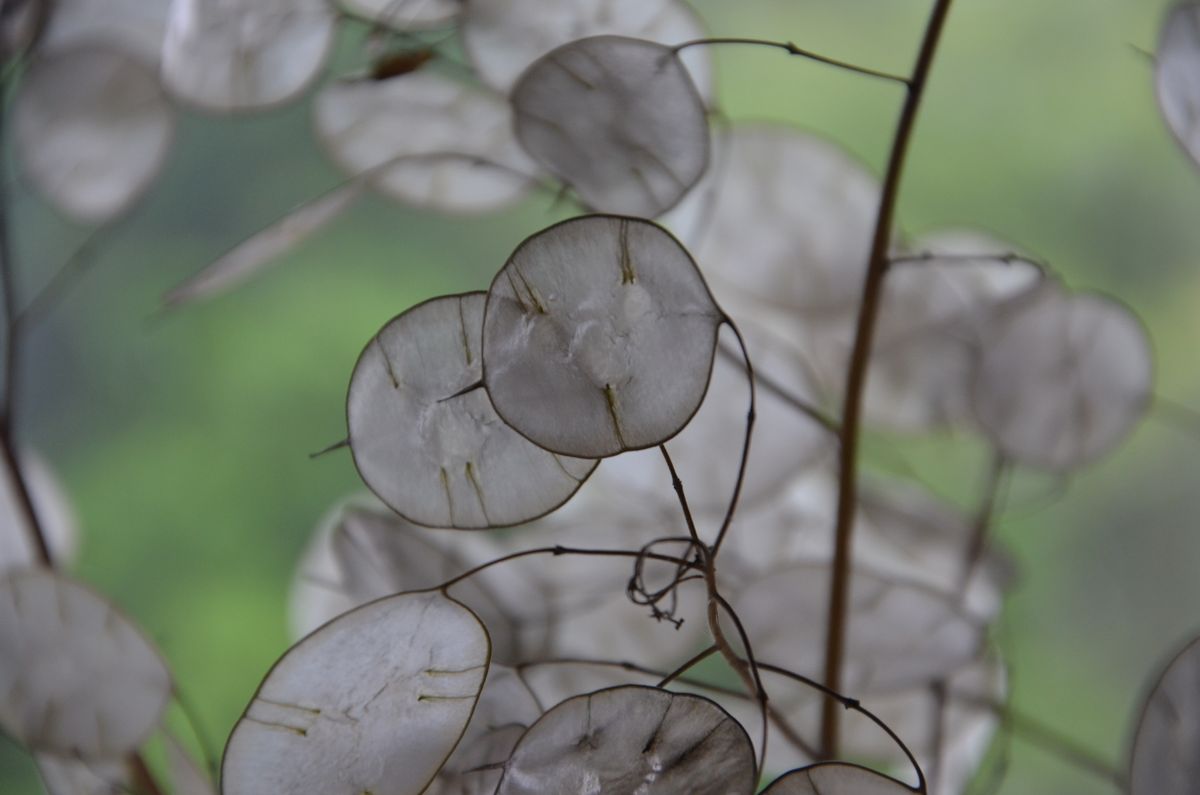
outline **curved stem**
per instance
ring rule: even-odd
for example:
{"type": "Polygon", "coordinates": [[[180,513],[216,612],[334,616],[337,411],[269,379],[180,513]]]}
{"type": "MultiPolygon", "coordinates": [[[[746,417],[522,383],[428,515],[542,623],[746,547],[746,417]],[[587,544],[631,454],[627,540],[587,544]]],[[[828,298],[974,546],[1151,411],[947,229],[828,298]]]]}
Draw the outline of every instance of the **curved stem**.
{"type": "Polygon", "coordinates": [[[792,679],[820,691],[828,697],[825,703],[855,711],[872,721],[878,727],[894,742],[906,757],[914,769],[918,778],[917,792],[927,793],[927,783],[925,775],[915,756],[894,730],[875,714],[863,706],[859,700],[845,696],[832,689],[809,678],[773,664],[758,662],[757,667],[762,670],[792,679]]]}
{"type": "MultiPolygon", "coordinates": [[[[883,186],[847,375],[843,404],[839,458],[839,485],[834,556],[826,631],[824,679],[827,686],[836,691],[840,688],[846,633],[851,565],[852,536],[857,496],[857,454],[863,397],[874,330],[882,299],[883,280],[887,270],[889,242],[908,148],[934,56],[952,0],[935,0],[897,125],[883,186]]],[[[826,759],[838,756],[839,712],[835,703],[827,701],[822,712],[821,741],[822,754],[826,759]]]]}
{"type": "Polygon", "coordinates": [[[685,568],[695,568],[692,561],[672,556],[642,551],[626,550],[607,550],[574,548],[558,546],[536,548],[512,553],[476,566],[455,576],[430,590],[446,591],[453,586],[494,566],[517,559],[537,555],[551,555],[555,556],[566,555],[621,557],[640,559],[651,559],[675,564],[685,568]]]}
{"type": "Polygon", "coordinates": [[[756,376],[745,341],[738,327],[730,318],[726,317],[724,321],[734,333],[740,347],[749,387],[749,405],[747,414],[745,431],[737,475],[733,492],[711,553],[714,560],[718,553],[734,517],[744,483],[750,450],[754,424],[756,419],[756,376]]]}
{"type": "Polygon", "coordinates": [[[727,44],[739,44],[778,48],[792,55],[801,57],[861,75],[908,85],[910,80],[905,77],[864,67],[818,54],[801,48],[791,41],[784,42],[742,37],[716,37],[686,41],[671,48],[672,55],[690,47],[727,44]]]}
{"type": "MultiPolygon", "coordinates": [[[[3,397],[0,406],[0,453],[6,466],[19,511],[24,515],[25,524],[38,561],[46,567],[53,567],[53,559],[46,536],[34,507],[25,477],[17,457],[14,435],[14,419],[17,394],[21,334],[17,319],[18,307],[16,282],[8,218],[8,202],[3,178],[4,170],[0,164],[0,288],[3,294],[3,307],[6,331],[3,358],[3,397]]],[[[6,115],[9,84],[5,83],[0,91],[0,158],[7,147],[7,133],[8,121],[6,115]]]]}

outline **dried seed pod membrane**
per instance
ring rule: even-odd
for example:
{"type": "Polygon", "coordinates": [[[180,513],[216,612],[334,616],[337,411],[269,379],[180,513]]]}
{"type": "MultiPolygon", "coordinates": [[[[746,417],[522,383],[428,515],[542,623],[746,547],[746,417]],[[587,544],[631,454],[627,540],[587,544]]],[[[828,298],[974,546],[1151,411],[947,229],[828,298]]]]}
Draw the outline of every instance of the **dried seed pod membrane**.
{"type": "Polygon", "coordinates": [[[484,682],[490,654],[487,632],[473,614],[460,604],[436,592],[405,593],[376,601],[335,619],[291,648],[273,667],[233,731],[226,749],[221,775],[223,795],[254,794],[326,795],[333,792],[417,795],[425,789],[457,745],[470,720],[484,682]]]}
{"type": "Polygon", "coordinates": [[[1170,662],[1145,701],[1134,737],[1129,779],[1131,795],[1188,795],[1196,791],[1196,783],[1200,778],[1200,756],[1197,752],[1200,742],[1200,640],[1194,640],[1170,662]]]}
{"type": "Polygon", "coordinates": [[[776,780],[764,791],[762,795],[912,795],[914,790],[896,780],[857,765],[841,763],[824,763],[789,772],[776,780]]]}
{"type": "Polygon", "coordinates": [[[493,664],[471,721],[459,745],[424,795],[492,795],[501,777],[503,765],[527,727],[538,719],[542,712],[533,693],[513,669],[493,664]]]}
{"type": "Polygon", "coordinates": [[[821,138],[784,126],[753,125],[732,128],[729,139],[719,144],[721,159],[674,213],[670,224],[695,229],[700,241],[692,246],[719,299],[736,292],[792,313],[829,316],[853,308],[858,301],[878,209],[879,185],[866,168],[837,146],[821,138]]]}
{"type": "Polygon", "coordinates": [[[705,107],[684,66],[668,47],[648,41],[612,36],[600,36],[573,41],[545,55],[529,67],[511,93],[517,138],[532,157],[568,184],[586,206],[596,211],[655,217],[675,205],[702,176],[709,161],[709,134],[705,107]]]}
{"type": "MultiPolygon", "coordinates": [[[[465,50],[482,80],[500,91],[508,92],[526,68],[545,53],[574,40],[605,34],[615,34],[669,44],[675,44],[704,37],[703,25],[690,7],[679,0],[470,0],[463,15],[461,28],[465,50]]],[[[708,95],[711,68],[706,48],[693,48],[682,55],[702,94],[708,95]]]]}
{"type": "Polygon", "coordinates": [[[366,484],[390,507],[414,523],[436,527],[481,528],[520,524],[549,512],[567,500],[595,467],[596,462],[547,453],[505,425],[498,417],[482,388],[460,393],[481,381],[480,335],[485,301],[483,292],[437,298],[414,307],[388,323],[364,349],[351,378],[347,408],[350,445],[356,465],[366,484]]]}
{"type": "Polygon", "coordinates": [[[318,136],[339,166],[352,176],[371,172],[371,184],[389,197],[406,203],[453,212],[486,212],[517,200],[527,193],[539,168],[519,146],[512,131],[512,109],[501,97],[470,87],[438,73],[424,71],[382,81],[359,80],[331,82],[317,94],[313,107],[313,122],[318,136]]]}
{"type": "Polygon", "coordinates": [[[493,281],[488,296],[483,335],[484,381],[497,412],[509,425],[541,447],[567,456],[604,457],[661,443],[683,428],[703,400],[711,370],[718,328],[724,319],[686,250],[664,229],[646,220],[611,216],[587,216],[562,222],[530,237],[519,246],[493,281]]]}
{"type": "Polygon", "coordinates": [[[22,169],[35,188],[61,212],[82,223],[104,223],[123,213],[147,189],[160,170],[174,135],[174,113],[159,85],[154,69],[135,57],[107,45],[85,44],[60,50],[34,60],[22,81],[13,106],[15,145],[22,169]]]}
{"type": "Polygon", "coordinates": [[[975,415],[987,438],[1012,461],[1033,467],[1054,471],[1070,471],[1091,462],[1109,451],[1128,433],[1149,405],[1152,373],[1151,352],[1143,327],[1129,310],[1109,299],[1095,294],[1068,293],[1055,283],[1047,282],[1030,296],[999,315],[974,373],[971,394],[975,415]]]}
{"type": "MultiPolygon", "coordinates": [[[[461,544],[451,545],[443,532],[415,526],[381,507],[348,504],[337,509],[319,528],[299,568],[292,595],[293,627],[303,636],[338,615],[360,605],[391,594],[437,587],[480,562],[499,558],[505,551],[486,536],[473,537],[476,553],[467,558],[461,544]]],[[[506,611],[507,602],[492,586],[502,582],[503,569],[497,569],[466,580],[455,587],[455,597],[474,611],[485,625],[492,640],[492,659],[510,662],[518,656],[515,621],[506,611]]]]}
{"type": "Polygon", "coordinates": [[[715,703],[702,697],[639,686],[623,686],[571,698],[548,711],[522,736],[507,763],[496,795],[539,795],[552,792],[602,792],[608,795],[664,795],[748,795],[754,791],[756,776],[753,748],[744,729],[715,703]]]}
{"type": "MultiPolygon", "coordinates": [[[[852,577],[842,685],[847,693],[885,692],[932,681],[949,674],[976,658],[984,638],[981,622],[964,614],[953,600],[925,587],[880,577],[858,567],[852,577]]],[[[764,576],[741,591],[733,602],[754,645],[755,655],[763,662],[786,665],[790,670],[819,679],[822,673],[830,571],[827,564],[799,564],[764,576]],[[790,606],[784,614],[778,609],[781,604],[790,606]]]]}
{"type": "Polygon", "coordinates": [[[0,579],[0,708],[0,727],[32,750],[91,761],[118,758],[136,749],[156,726],[171,694],[170,674],[157,652],[131,622],[89,589],[58,574],[42,570],[24,570],[0,579]]]}
{"type": "Polygon", "coordinates": [[[123,795],[131,791],[132,785],[130,772],[124,760],[107,760],[91,762],[42,753],[35,756],[39,776],[48,795],[123,795]]]}
{"type": "Polygon", "coordinates": [[[316,78],[332,46],[335,18],[325,0],[174,0],[167,26],[162,52],[162,76],[165,87],[174,97],[207,111],[221,113],[258,110],[276,106],[295,98],[316,78]]]}
{"type": "Polygon", "coordinates": [[[147,63],[158,65],[172,0],[54,0],[52,13],[39,46],[43,53],[83,43],[104,43],[138,56],[147,63]]]}
{"type": "Polygon", "coordinates": [[[433,27],[453,21],[462,10],[463,4],[462,0],[340,0],[340,5],[353,14],[363,17],[386,27],[398,30],[407,30],[433,27]]]}
{"type": "Polygon", "coordinates": [[[1178,4],[1167,16],[1159,37],[1157,56],[1155,60],[1155,85],[1160,110],[1173,134],[1193,160],[1200,162],[1200,90],[1200,4],[1191,2],[1178,4]]]}
{"type": "MultiPolygon", "coordinates": [[[[898,264],[889,271],[878,326],[877,344],[873,348],[864,408],[869,421],[904,431],[924,431],[968,422],[971,414],[969,394],[973,363],[988,342],[993,319],[1002,308],[1032,292],[1044,276],[1039,268],[1027,261],[1009,261],[986,256],[990,251],[1000,257],[1012,250],[978,233],[959,231],[922,239],[915,247],[931,257],[926,261],[898,264]]],[[[848,322],[826,348],[827,381],[836,385],[839,393],[845,376],[852,324],[848,322]]]]}
{"type": "MultiPolygon", "coordinates": [[[[724,510],[736,483],[740,449],[746,429],[749,389],[747,374],[743,362],[718,354],[703,404],[684,430],[671,439],[668,449],[686,490],[693,511],[724,510]]],[[[757,428],[771,431],[755,434],[742,488],[741,506],[760,503],[778,494],[797,473],[817,463],[832,448],[833,434],[775,393],[760,387],[756,399],[757,428]]],[[[739,321],[756,373],[765,373],[796,396],[816,405],[812,382],[806,375],[796,355],[776,337],[755,331],[739,321]]],[[[678,511],[669,473],[658,450],[648,450],[620,456],[606,463],[601,472],[643,500],[666,497],[672,512],[678,511]]],[[[739,350],[731,329],[722,330],[722,348],[739,350]]]]}

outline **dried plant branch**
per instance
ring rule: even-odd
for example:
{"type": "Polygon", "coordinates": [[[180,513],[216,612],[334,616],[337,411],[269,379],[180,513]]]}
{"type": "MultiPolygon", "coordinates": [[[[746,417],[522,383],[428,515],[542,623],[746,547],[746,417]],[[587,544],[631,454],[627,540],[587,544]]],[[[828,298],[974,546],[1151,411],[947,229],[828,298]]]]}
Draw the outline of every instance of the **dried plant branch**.
{"type": "MultiPolygon", "coordinates": [[[[884,181],[847,374],[841,421],[841,439],[838,476],[839,484],[833,567],[827,624],[824,675],[826,685],[836,692],[840,687],[847,631],[853,526],[857,501],[857,452],[867,372],[875,326],[883,296],[883,282],[888,263],[888,249],[909,144],[936,50],[953,0],[936,0],[928,22],[896,129],[884,181]]],[[[823,758],[837,757],[839,742],[839,714],[835,703],[826,702],[822,717],[821,746],[823,758]]]]}
{"type": "Polygon", "coordinates": [[[697,46],[737,44],[778,48],[792,55],[801,57],[861,75],[898,83],[906,86],[910,83],[909,78],[861,66],[806,50],[789,41],[783,42],[741,37],[715,37],[688,41],[674,46],[671,53],[676,54],[684,49],[697,46]]]}

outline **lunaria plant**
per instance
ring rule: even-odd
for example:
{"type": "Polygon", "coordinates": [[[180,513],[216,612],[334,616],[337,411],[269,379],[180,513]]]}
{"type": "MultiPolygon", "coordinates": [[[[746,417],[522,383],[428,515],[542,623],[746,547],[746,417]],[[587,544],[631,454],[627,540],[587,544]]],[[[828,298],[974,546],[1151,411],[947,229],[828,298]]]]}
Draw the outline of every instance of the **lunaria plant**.
{"type": "MultiPolygon", "coordinates": [[[[897,214],[904,164],[952,0],[934,0],[912,70],[898,75],[842,61],[784,41],[705,37],[696,12],[678,0],[176,0],[24,2],[0,13],[12,103],[7,127],[22,176],[59,212],[79,222],[109,225],[131,209],[152,185],[171,147],[178,106],[207,115],[249,115],[311,97],[312,132],[344,180],[254,234],[163,297],[174,308],[228,291],[353,209],[368,191],[401,205],[468,218],[548,195],[577,211],[492,257],[490,284],[402,307],[365,342],[348,382],[344,446],[370,495],[347,496],[319,525],[295,573],[291,602],[293,644],[266,673],[229,736],[215,781],[163,719],[179,688],[153,642],[110,602],[62,571],[75,545],[71,513],[40,458],[14,447],[12,362],[23,343],[8,256],[1,261],[9,342],[0,429],[0,729],[32,754],[51,795],[133,792],[149,795],[533,795],[540,792],[639,795],[961,795],[986,778],[987,751],[1001,730],[1024,727],[1053,753],[1133,795],[1190,794],[1200,773],[1200,654],[1194,641],[1164,669],[1137,718],[1128,771],[1084,758],[1074,744],[1008,709],[1009,667],[993,633],[1015,565],[991,534],[1011,471],[1074,473],[1116,449],[1147,411],[1154,393],[1150,340],[1134,313],[1115,299],[1072,287],[1048,264],[973,229],[905,235],[897,214]],[[709,50],[725,43],[783,50],[904,91],[890,153],[881,175],[833,141],[789,126],[733,119],[721,124],[709,50]],[[871,467],[864,432],[961,434],[987,453],[984,497],[968,510],[871,467]]],[[[1200,148],[1200,6],[1184,2],[1166,16],[1155,70],[1162,115],[1193,159],[1200,148]]]]}

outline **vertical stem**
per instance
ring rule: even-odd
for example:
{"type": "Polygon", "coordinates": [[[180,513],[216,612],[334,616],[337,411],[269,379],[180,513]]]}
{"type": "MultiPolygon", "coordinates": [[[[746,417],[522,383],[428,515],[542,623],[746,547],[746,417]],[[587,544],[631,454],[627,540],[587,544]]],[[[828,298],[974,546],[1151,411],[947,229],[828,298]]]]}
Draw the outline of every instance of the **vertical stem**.
{"type": "MultiPolygon", "coordinates": [[[[14,420],[18,381],[21,332],[18,316],[17,290],[8,220],[8,199],[5,187],[7,180],[7,143],[8,123],[7,112],[11,82],[7,79],[0,87],[0,287],[6,332],[3,356],[3,391],[0,403],[0,456],[7,468],[11,483],[40,563],[48,568],[54,568],[54,563],[50,549],[17,457],[14,439],[14,420]]],[[[139,752],[134,752],[127,759],[135,791],[149,795],[162,795],[162,791],[139,752]]],[[[0,18],[9,6],[10,0],[0,0],[0,18]]]]}
{"type": "MultiPolygon", "coordinates": [[[[911,136],[934,56],[952,0],[935,0],[897,125],[881,194],[880,205],[865,278],[851,357],[849,362],[842,410],[836,533],[827,627],[824,678],[826,685],[836,691],[841,691],[841,672],[845,645],[851,564],[852,534],[857,498],[857,453],[863,395],[874,330],[881,303],[883,281],[888,265],[888,249],[903,170],[911,136]]],[[[840,704],[827,699],[822,710],[821,747],[823,758],[835,758],[838,753],[840,704]]]]}
{"type": "Polygon", "coordinates": [[[38,560],[43,565],[49,567],[54,564],[46,537],[35,510],[26,481],[16,454],[13,429],[17,382],[20,331],[17,322],[17,296],[8,220],[8,203],[5,186],[7,179],[4,163],[7,153],[7,106],[9,85],[0,86],[0,286],[6,331],[3,358],[3,397],[0,403],[0,454],[7,469],[18,507],[25,518],[25,524],[38,560]]]}

